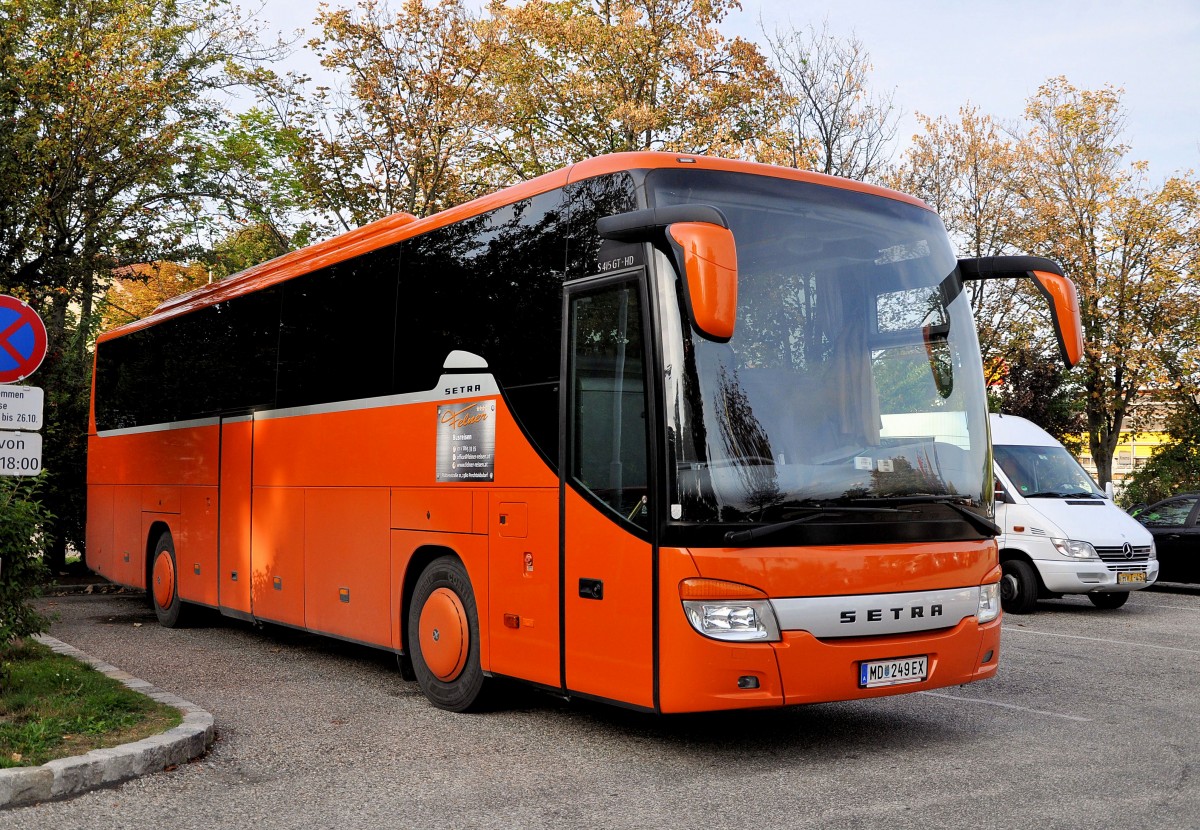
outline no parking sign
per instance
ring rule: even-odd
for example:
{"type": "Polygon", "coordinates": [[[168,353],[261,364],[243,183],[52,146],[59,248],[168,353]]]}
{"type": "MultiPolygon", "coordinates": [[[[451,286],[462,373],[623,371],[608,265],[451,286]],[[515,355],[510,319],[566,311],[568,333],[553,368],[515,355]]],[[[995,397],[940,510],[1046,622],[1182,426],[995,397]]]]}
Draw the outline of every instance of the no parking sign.
{"type": "Polygon", "coordinates": [[[37,431],[42,423],[44,397],[41,388],[10,385],[31,375],[41,364],[47,352],[47,335],[45,326],[38,313],[26,303],[12,296],[0,295],[0,476],[34,476],[41,472],[42,440],[37,431]]]}
{"type": "Polygon", "coordinates": [[[47,335],[45,325],[37,312],[26,303],[12,296],[0,295],[0,385],[20,381],[29,376],[40,366],[47,352],[47,335]]]}

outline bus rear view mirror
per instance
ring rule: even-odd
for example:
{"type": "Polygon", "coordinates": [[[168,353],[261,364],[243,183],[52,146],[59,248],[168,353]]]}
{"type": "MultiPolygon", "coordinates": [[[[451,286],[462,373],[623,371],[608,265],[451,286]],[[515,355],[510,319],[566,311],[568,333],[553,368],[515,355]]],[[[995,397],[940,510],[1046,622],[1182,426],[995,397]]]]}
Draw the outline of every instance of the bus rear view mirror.
{"type": "Polygon", "coordinates": [[[1031,256],[995,256],[991,257],[960,259],[958,263],[963,280],[981,280],[1019,278],[1031,279],[1049,303],[1053,325],[1063,359],[1069,368],[1082,361],[1084,346],[1077,290],[1073,282],[1064,275],[1058,263],[1047,258],[1031,256]]]}
{"type": "Polygon", "coordinates": [[[735,330],[738,286],[735,242],[731,230],[713,224],[697,222],[673,223],[668,229],[668,237],[682,255],[685,286],[689,310],[693,324],[701,334],[712,340],[726,343],[732,336],[735,330]]]}
{"type": "Polygon", "coordinates": [[[602,238],[623,241],[658,241],[663,231],[684,277],[683,286],[690,319],[696,330],[708,339],[724,343],[732,337],[736,324],[737,282],[736,244],[724,213],[711,205],[691,204],[641,210],[602,218],[597,221],[597,230],[602,238]]]}

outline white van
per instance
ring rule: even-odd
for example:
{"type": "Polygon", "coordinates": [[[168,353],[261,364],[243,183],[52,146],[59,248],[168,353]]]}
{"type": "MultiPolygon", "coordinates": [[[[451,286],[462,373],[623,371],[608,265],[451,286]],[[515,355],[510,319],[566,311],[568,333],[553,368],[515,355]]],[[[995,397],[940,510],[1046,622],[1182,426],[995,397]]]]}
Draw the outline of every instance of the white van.
{"type": "Polygon", "coordinates": [[[1004,533],[998,538],[1002,568],[1001,601],[1004,612],[1018,614],[1032,612],[1038,599],[1085,593],[1098,608],[1115,609],[1124,604],[1130,591],[1146,587],[1157,579],[1159,569],[1152,536],[1143,526],[1113,504],[1063,446],[1041,428],[1021,417],[992,414],[990,423],[994,453],[996,484],[996,521],[1004,533]]]}

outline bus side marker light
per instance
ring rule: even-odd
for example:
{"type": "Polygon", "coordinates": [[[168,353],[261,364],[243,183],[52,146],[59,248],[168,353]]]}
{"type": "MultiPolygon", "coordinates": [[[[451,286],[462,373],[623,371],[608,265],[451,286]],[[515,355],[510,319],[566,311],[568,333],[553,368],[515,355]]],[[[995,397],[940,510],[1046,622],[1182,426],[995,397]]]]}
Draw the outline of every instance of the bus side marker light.
{"type": "Polygon", "coordinates": [[[339,589],[339,600],[343,603],[350,603],[350,590],[344,586],[339,589]]]}
{"type": "Polygon", "coordinates": [[[520,615],[507,613],[503,615],[503,621],[505,626],[512,629],[520,629],[520,615]]]}
{"type": "Polygon", "coordinates": [[[273,578],[273,589],[282,591],[282,578],[277,576],[273,578]]]}

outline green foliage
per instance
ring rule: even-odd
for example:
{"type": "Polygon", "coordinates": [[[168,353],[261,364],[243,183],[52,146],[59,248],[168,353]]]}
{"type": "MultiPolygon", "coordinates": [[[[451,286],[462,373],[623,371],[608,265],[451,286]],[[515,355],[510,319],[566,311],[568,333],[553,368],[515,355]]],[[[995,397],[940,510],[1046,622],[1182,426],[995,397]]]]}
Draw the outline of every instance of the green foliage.
{"type": "Polygon", "coordinates": [[[39,765],[53,759],[83,753],[94,748],[115,745],[149,736],[178,724],[181,718],[177,710],[161,705],[71,658],[54,654],[40,643],[26,641],[0,651],[3,674],[9,681],[0,685],[0,768],[39,765]]]}
{"type": "Polygon", "coordinates": [[[50,519],[50,515],[36,498],[38,486],[35,480],[12,477],[0,477],[0,653],[9,642],[46,630],[48,623],[29,603],[38,596],[46,571],[42,558],[43,529],[50,519]]]}
{"type": "Polygon", "coordinates": [[[1129,478],[1119,500],[1125,508],[1137,504],[1148,504],[1156,502],[1178,493],[1200,491],[1200,451],[1195,444],[1176,443],[1157,448],[1149,461],[1129,478]]]}
{"type": "Polygon", "coordinates": [[[1200,411],[1193,401],[1177,408],[1167,424],[1167,431],[1173,442],[1158,447],[1145,465],[1136,470],[1123,489],[1120,500],[1124,506],[1154,503],[1177,493],[1200,491],[1200,411]]]}

